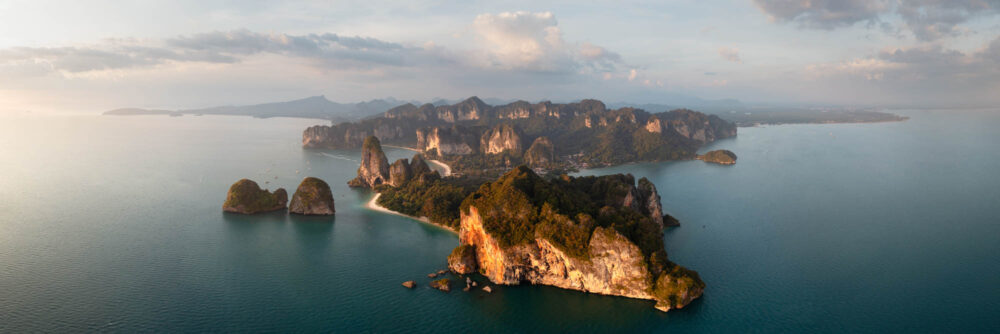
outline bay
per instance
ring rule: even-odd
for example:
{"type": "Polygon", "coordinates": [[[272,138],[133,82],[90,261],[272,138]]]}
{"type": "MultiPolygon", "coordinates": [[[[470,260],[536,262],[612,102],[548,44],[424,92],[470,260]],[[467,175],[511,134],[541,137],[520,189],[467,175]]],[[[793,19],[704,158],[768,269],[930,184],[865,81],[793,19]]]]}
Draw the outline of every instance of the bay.
{"type": "MultiPolygon", "coordinates": [[[[661,313],[652,308],[652,302],[588,294],[540,286],[499,287],[494,293],[429,290],[426,274],[445,267],[447,254],[457,243],[456,235],[433,226],[363,208],[372,193],[345,186],[357,169],[360,151],[304,150],[300,148],[301,130],[318,121],[210,116],[159,117],[155,116],[119,117],[17,114],[0,116],[0,332],[52,331],[267,332],[409,332],[454,331],[516,332],[559,331],[600,332],[684,330],[702,332],[788,331],[830,332],[986,332],[1000,329],[1000,188],[999,114],[995,111],[903,110],[909,122],[866,124],[792,125],[740,129],[738,138],[717,141],[705,149],[732,149],[740,158],[735,166],[716,166],[697,161],[638,164],[579,172],[583,175],[621,173],[647,177],[659,187],[665,209],[683,224],[666,232],[666,248],[672,261],[698,271],[708,286],[703,297],[682,310],[661,313]],[[230,184],[245,176],[271,189],[281,186],[292,192],[303,176],[320,177],[332,185],[338,214],[333,218],[299,217],[276,213],[256,216],[224,215],[220,207],[230,184]],[[419,282],[413,291],[399,286],[406,279],[419,282]]],[[[386,148],[390,160],[413,156],[411,151],[386,148]]]]}

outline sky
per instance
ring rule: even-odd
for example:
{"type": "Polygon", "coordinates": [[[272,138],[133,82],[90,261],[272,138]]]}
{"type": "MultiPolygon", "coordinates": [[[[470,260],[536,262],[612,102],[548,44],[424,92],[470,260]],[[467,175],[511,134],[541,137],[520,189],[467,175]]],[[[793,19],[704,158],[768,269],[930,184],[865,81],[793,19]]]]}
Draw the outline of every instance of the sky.
{"type": "Polygon", "coordinates": [[[273,102],[320,95],[342,103],[389,97],[406,100],[459,99],[474,95],[486,98],[567,101],[594,97],[608,102],[667,103],[699,99],[736,99],[749,104],[868,106],[989,107],[1000,105],[1000,0],[730,0],[708,1],[477,1],[473,0],[355,1],[172,0],[105,1],[0,0],[0,112],[34,110],[97,112],[122,107],[163,108],[172,109],[273,102]]]}

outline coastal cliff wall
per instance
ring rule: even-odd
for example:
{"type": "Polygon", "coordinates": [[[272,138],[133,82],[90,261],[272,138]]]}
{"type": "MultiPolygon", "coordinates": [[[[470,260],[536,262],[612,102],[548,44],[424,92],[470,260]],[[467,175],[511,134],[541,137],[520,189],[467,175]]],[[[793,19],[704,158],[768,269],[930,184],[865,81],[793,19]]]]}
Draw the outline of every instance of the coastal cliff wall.
{"type": "Polygon", "coordinates": [[[663,218],[658,195],[653,184],[642,178],[637,188],[631,175],[611,175],[596,177],[564,177],[553,180],[544,180],[522,165],[507,173],[495,181],[484,184],[464,200],[461,207],[458,228],[460,245],[474,247],[475,268],[494,283],[512,285],[528,282],[594,293],[652,300],[656,301],[656,308],[664,311],[683,307],[701,295],[705,286],[697,273],[669,261],[663,246],[663,218]]]}
{"type": "Polygon", "coordinates": [[[638,247],[613,230],[600,227],[595,229],[589,243],[589,259],[583,259],[570,256],[544,238],[536,238],[530,243],[504,248],[483,228],[483,221],[477,208],[471,206],[468,213],[462,213],[459,234],[460,243],[475,246],[478,263],[481,273],[495,283],[513,285],[523,281],[594,293],[644,299],[653,299],[653,282],[644,256],[638,247]]]}

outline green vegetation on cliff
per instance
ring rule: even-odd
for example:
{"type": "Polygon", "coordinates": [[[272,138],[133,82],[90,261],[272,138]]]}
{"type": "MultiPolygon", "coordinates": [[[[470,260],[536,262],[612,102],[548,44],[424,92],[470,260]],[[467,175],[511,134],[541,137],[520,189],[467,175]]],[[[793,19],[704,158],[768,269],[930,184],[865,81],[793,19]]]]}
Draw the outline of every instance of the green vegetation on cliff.
{"type": "Polygon", "coordinates": [[[450,178],[444,181],[436,171],[423,168],[414,168],[414,173],[421,170],[421,174],[414,174],[410,180],[396,187],[386,184],[376,187],[376,189],[381,195],[378,200],[378,204],[390,210],[417,217],[426,217],[433,223],[457,230],[459,222],[459,207],[463,199],[477,187],[479,183],[478,179],[464,178],[450,178]]]}
{"type": "Polygon", "coordinates": [[[726,150],[715,150],[706,153],[706,154],[697,156],[697,159],[702,160],[706,162],[728,165],[735,164],[737,157],[733,152],[726,150]]]}
{"type": "Polygon", "coordinates": [[[609,227],[626,237],[641,249],[654,268],[663,268],[666,256],[662,242],[662,229],[647,216],[631,207],[624,206],[627,197],[635,191],[635,181],[631,175],[618,175],[578,177],[565,176],[549,181],[539,176],[525,166],[519,166],[494,182],[485,183],[462,203],[462,210],[468,212],[470,206],[475,206],[483,219],[484,228],[495,237],[502,246],[507,247],[529,242],[538,237],[547,239],[569,255],[586,258],[590,239],[596,227],[609,227]]]}
{"type": "Polygon", "coordinates": [[[285,208],[287,203],[287,193],[283,188],[279,188],[273,193],[267,190],[261,189],[257,183],[251,180],[245,179],[241,179],[232,185],[227,193],[227,197],[223,205],[223,211],[230,212],[249,214],[280,210],[285,208]]]}
{"type": "Polygon", "coordinates": [[[293,195],[289,207],[290,213],[313,215],[331,215],[335,213],[334,200],[331,189],[325,181],[314,177],[305,177],[293,195]]]}

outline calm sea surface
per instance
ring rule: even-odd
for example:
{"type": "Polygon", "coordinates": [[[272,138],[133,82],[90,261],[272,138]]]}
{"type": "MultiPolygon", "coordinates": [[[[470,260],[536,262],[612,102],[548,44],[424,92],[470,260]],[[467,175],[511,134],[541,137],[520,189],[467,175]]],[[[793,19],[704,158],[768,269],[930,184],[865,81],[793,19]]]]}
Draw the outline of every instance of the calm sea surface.
{"type": "MultiPolygon", "coordinates": [[[[301,130],[317,121],[231,117],[133,117],[0,115],[0,332],[78,331],[237,332],[259,331],[408,332],[521,332],[554,331],[595,332],[686,330],[704,332],[994,332],[1000,330],[1000,111],[903,111],[913,119],[900,123],[778,126],[739,129],[739,137],[714,143],[708,149],[729,149],[740,155],[738,164],[727,168],[695,161],[632,165],[584,171],[580,174],[630,173],[650,178],[660,190],[666,210],[683,223],[665,234],[669,258],[699,272],[708,286],[703,297],[683,310],[662,313],[652,309],[653,302],[594,295],[539,286],[501,287],[492,294],[428,289],[426,274],[446,267],[446,256],[458,241],[452,233],[405,218],[368,211],[362,206],[372,193],[347,188],[346,182],[356,173],[359,151],[305,151],[300,148],[301,130]],[[281,186],[292,192],[303,176],[321,177],[333,186],[337,209],[336,218],[292,217],[280,213],[255,216],[224,215],[220,209],[229,185],[246,176],[271,189],[281,186]],[[410,291],[399,284],[416,279],[419,288],[410,291]]],[[[388,148],[390,161],[413,153],[388,148]]]]}

